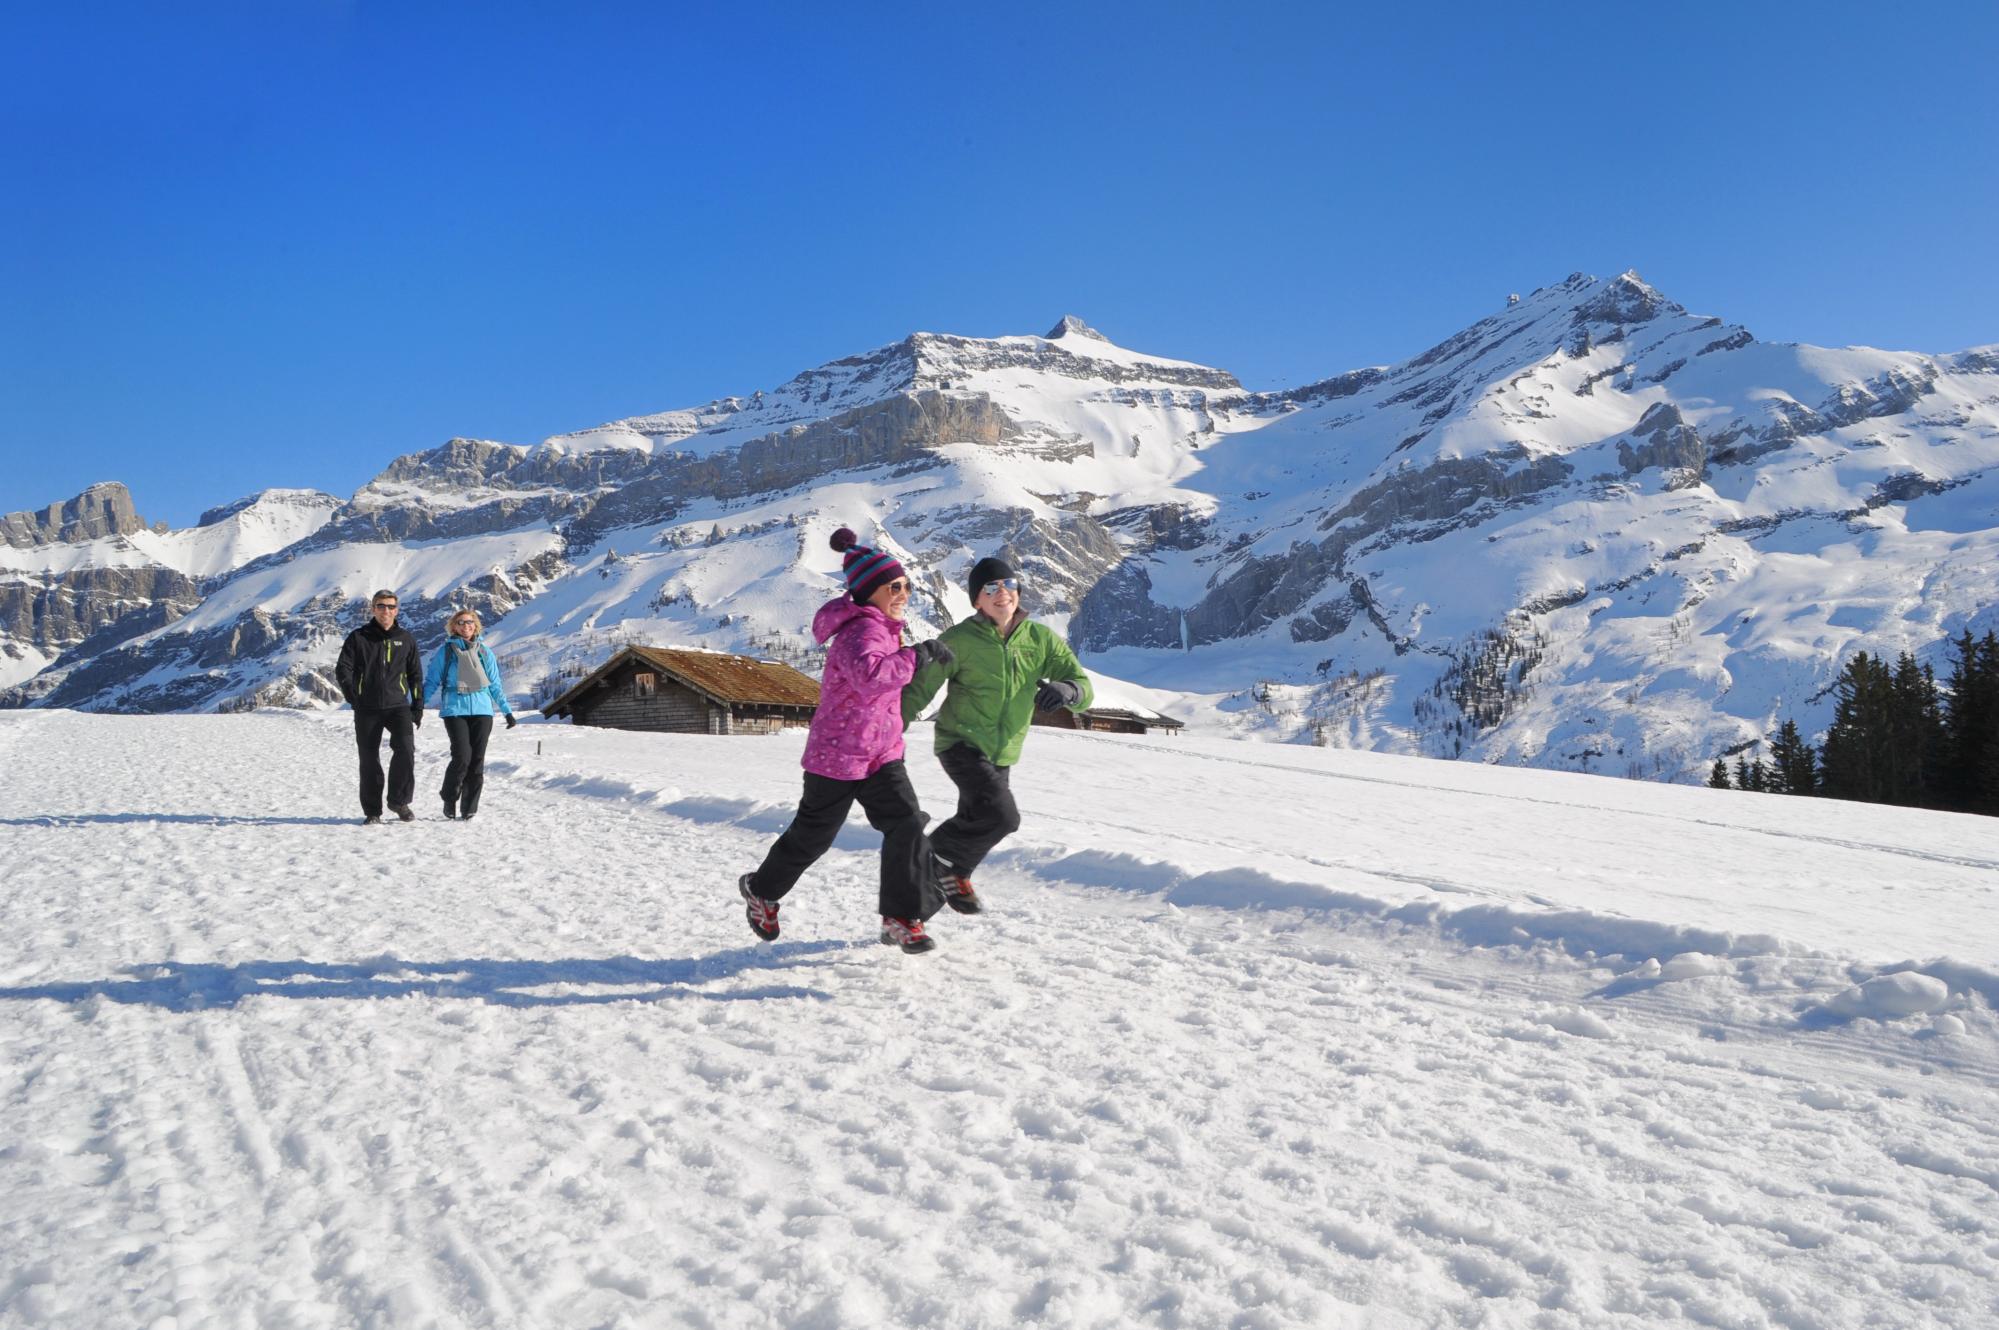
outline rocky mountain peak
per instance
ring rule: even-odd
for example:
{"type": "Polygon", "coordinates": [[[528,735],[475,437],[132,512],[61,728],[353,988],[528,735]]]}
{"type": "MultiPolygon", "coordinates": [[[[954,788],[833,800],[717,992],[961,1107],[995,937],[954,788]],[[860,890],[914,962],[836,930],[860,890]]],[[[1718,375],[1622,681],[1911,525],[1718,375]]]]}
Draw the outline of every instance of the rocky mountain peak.
{"type": "Polygon", "coordinates": [[[107,535],[124,534],[146,529],[146,523],[137,515],[129,491],[121,482],[104,482],[90,486],[74,498],[37,510],[28,510],[0,515],[0,541],[20,549],[56,543],[78,544],[107,535]]]}
{"type": "Polygon", "coordinates": [[[1627,270],[1615,278],[1595,284],[1587,290],[1587,298],[1575,306],[1571,321],[1578,325],[1589,323],[1631,325],[1649,322],[1664,316],[1685,316],[1685,308],[1666,298],[1640,278],[1635,270],[1627,270]]]}
{"type": "Polygon", "coordinates": [[[1058,340],[1066,336],[1074,335],[1109,342],[1108,338],[1073,314],[1065,314],[1059,322],[1045,335],[1047,340],[1058,340]]]}

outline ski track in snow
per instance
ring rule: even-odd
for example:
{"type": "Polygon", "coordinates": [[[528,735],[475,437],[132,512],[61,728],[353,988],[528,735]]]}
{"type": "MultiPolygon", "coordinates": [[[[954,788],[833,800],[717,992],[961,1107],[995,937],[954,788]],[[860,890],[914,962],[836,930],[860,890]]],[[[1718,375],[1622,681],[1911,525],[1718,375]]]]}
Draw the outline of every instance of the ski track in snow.
{"type": "MultiPolygon", "coordinates": [[[[1954,985],[1955,1035],[1916,1019],[1814,1023],[1799,1017],[1854,981],[1855,963],[1808,950],[1636,970],[1533,936],[1510,946],[1472,946],[1426,918],[1340,909],[1174,904],[1195,873],[1103,855],[1076,769],[1100,744],[1036,740],[1021,774],[1064,783],[1052,803],[1029,781],[1027,845],[980,874],[989,914],[938,919],[939,952],[912,959],[873,943],[874,837],[856,822],[786,902],[779,943],[751,940],[732,885],[783,822],[782,751],[740,740],[753,763],[657,761],[655,795],[633,798],[629,771],[538,768],[530,747],[554,726],[496,735],[484,813],[468,825],[435,816],[439,735],[420,731],[418,825],[356,826],[348,730],[294,716],[115,718],[44,712],[0,717],[0,940],[0,1325],[167,1326],[875,1327],[1970,1326],[1999,1322],[1999,1063],[1988,1001],[1954,985]],[[1140,876],[1120,891],[1061,879],[1067,862],[1140,876]]],[[[1189,813],[1161,842],[1229,853],[1256,834],[1221,835],[1189,813]]],[[[1316,774],[1242,760],[1309,799],[1316,774]]],[[[1857,843],[1786,848],[1795,855],[1918,850],[1857,843]]],[[[933,811],[941,783],[920,751],[911,761],[933,811]]],[[[1169,753],[1192,789],[1212,760],[1169,753]]],[[[1479,892],[1478,863],[1461,859],[1448,876],[1479,892]]],[[[1299,865],[1338,861],[1293,840],[1299,865]]]]}

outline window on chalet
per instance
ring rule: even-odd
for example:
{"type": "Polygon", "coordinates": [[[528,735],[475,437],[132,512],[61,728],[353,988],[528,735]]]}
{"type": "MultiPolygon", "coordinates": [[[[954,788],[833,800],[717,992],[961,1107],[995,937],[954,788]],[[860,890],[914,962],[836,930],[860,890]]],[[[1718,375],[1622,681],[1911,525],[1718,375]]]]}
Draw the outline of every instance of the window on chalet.
{"type": "Polygon", "coordinates": [[[647,672],[634,673],[633,680],[634,695],[639,698],[651,698],[656,694],[657,675],[647,672]]]}

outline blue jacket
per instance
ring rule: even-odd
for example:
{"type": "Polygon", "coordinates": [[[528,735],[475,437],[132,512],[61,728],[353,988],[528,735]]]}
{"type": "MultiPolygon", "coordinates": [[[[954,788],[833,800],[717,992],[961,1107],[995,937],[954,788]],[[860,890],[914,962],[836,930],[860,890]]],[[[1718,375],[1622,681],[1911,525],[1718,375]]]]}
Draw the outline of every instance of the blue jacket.
{"type": "Polygon", "coordinates": [[[511,714],[502,685],[497,660],[482,640],[475,645],[490,686],[478,692],[460,693],[457,689],[457,638],[449,640],[431,656],[425,675],[423,697],[427,699],[442,688],[443,698],[438,714],[447,717],[480,715],[511,714]]]}

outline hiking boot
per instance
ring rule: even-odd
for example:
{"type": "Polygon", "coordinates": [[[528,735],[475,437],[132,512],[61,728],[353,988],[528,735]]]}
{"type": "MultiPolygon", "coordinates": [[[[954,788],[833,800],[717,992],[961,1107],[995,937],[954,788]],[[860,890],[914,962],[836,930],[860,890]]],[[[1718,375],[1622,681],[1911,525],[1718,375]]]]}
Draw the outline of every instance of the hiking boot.
{"type": "Polygon", "coordinates": [[[779,904],[756,895],[752,889],[753,873],[746,873],[739,878],[739,891],[746,902],[746,917],[753,932],[765,941],[775,940],[779,935],[779,904]]]}
{"type": "Polygon", "coordinates": [[[937,944],[927,933],[921,920],[883,916],[880,942],[885,945],[898,945],[905,954],[916,954],[934,950],[937,944]]]}
{"type": "Polygon", "coordinates": [[[458,816],[456,800],[443,800],[443,816],[448,820],[456,820],[458,816]]]}
{"type": "Polygon", "coordinates": [[[364,817],[363,825],[379,825],[382,821],[381,815],[368,815],[364,817]]]}
{"type": "Polygon", "coordinates": [[[415,815],[409,805],[391,805],[388,810],[392,812],[403,822],[410,822],[415,820],[415,815]]]}

